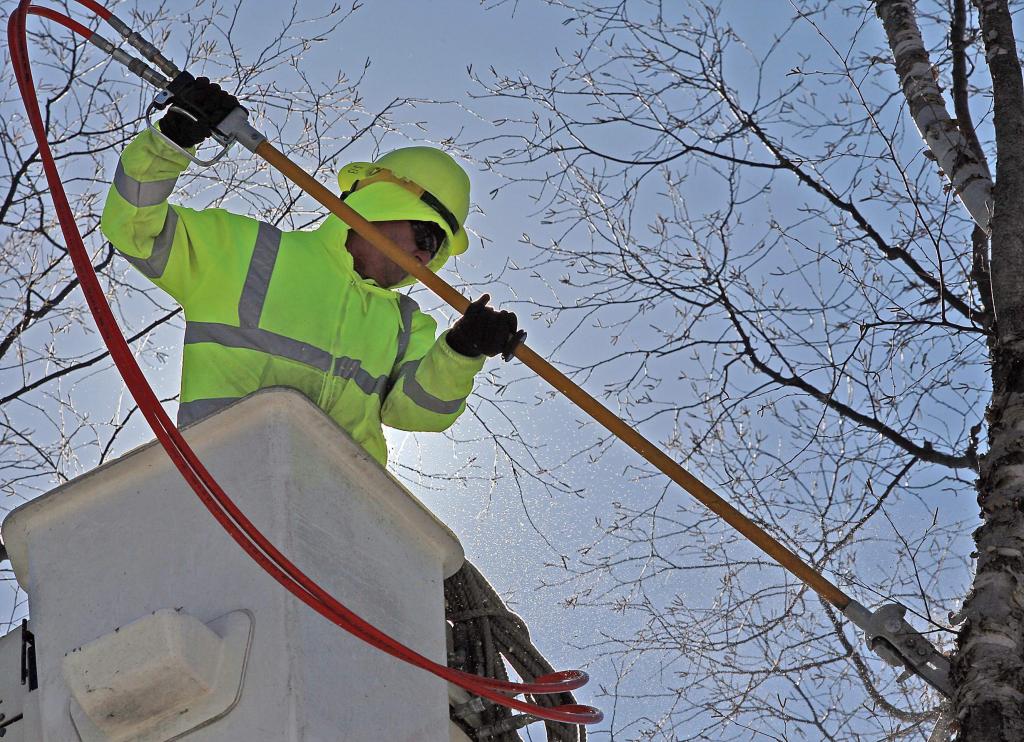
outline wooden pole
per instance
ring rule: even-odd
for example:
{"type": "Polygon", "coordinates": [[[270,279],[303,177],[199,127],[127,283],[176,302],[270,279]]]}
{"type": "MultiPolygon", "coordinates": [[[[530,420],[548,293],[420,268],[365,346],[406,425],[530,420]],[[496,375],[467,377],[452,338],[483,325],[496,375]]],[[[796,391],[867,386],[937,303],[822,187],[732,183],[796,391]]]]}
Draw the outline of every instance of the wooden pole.
{"type": "MultiPolygon", "coordinates": [[[[598,422],[730,525],[746,538],[826,600],[843,611],[852,601],[845,593],[699,480],[526,345],[521,342],[514,351],[516,357],[598,422]]],[[[384,254],[431,290],[460,313],[465,313],[470,301],[450,285],[397,246],[374,226],[265,140],[254,150],[257,154],[333,213],[384,254]]]]}

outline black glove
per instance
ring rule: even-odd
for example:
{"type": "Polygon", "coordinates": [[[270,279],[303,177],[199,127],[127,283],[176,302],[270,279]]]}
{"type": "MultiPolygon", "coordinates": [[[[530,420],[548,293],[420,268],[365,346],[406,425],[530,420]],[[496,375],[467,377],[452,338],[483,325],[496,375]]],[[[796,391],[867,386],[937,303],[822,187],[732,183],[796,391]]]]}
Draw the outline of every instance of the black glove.
{"type": "Polygon", "coordinates": [[[240,105],[236,97],[221,89],[218,84],[210,82],[208,78],[200,77],[187,83],[176,92],[171,100],[172,105],[185,109],[199,121],[193,120],[179,111],[171,110],[160,121],[160,131],[175,143],[184,148],[196,146],[212,134],[212,128],[218,124],[233,110],[240,105]]]}
{"type": "Polygon", "coordinates": [[[518,323],[516,315],[508,311],[498,311],[487,306],[490,296],[485,294],[470,304],[466,312],[452,327],[446,335],[446,341],[451,348],[462,355],[473,357],[483,355],[492,357],[506,350],[516,335],[518,323]]]}

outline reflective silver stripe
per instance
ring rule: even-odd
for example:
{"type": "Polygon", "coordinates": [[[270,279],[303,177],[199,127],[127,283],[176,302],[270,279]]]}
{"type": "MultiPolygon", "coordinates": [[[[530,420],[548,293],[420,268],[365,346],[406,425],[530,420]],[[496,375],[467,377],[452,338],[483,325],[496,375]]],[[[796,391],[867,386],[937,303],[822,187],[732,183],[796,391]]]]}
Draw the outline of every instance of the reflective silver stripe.
{"type": "Polygon", "coordinates": [[[124,170],[123,163],[119,162],[113,180],[113,184],[119,195],[131,205],[139,208],[157,205],[167,200],[173,191],[176,183],[176,178],[147,182],[139,181],[127,175],[124,170]]]}
{"type": "Polygon", "coordinates": [[[442,400],[426,392],[416,380],[415,375],[421,360],[415,360],[403,365],[400,372],[400,376],[404,380],[403,389],[406,396],[418,406],[428,411],[440,414],[448,415],[458,413],[466,398],[450,401],[442,400]]]}
{"type": "Polygon", "coordinates": [[[228,347],[256,350],[261,352],[299,362],[313,367],[325,373],[331,369],[332,356],[327,352],[308,343],[258,328],[239,328],[224,324],[200,322],[186,322],[184,344],[207,342],[215,343],[228,347]]]}
{"type": "Polygon", "coordinates": [[[238,328],[218,323],[188,322],[186,326],[184,344],[208,342],[228,347],[254,350],[308,365],[325,373],[331,370],[333,360],[333,375],[351,380],[367,395],[383,395],[388,382],[388,376],[374,377],[362,368],[358,360],[346,357],[332,358],[328,352],[304,342],[258,328],[238,328]]]}
{"type": "Polygon", "coordinates": [[[386,396],[397,382],[400,374],[400,364],[406,352],[411,337],[412,327],[412,320],[414,312],[419,309],[418,303],[406,295],[399,293],[400,326],[394,367],[389,377],[383,396],[386,396]]]}
{"type": "Polygon", "coordinates": [[[374,377],[362,368],[358,360],[345,357],[337,357],[335,361],[334,375],[343,378],[351,380],[367,395],[378,395],[383,396],[388,383],[388,376],[374,377]]]}
{"type": "Polygon", "coordinates": [[[260,222],[253,252],[238,307],[240,326],[245,327],[257,327],[260,319],[280,245],[282,234],[280,230],[273,226],[264,222],[260,222]]]}
{"type": "Polygon", "coordinates": [[[408,346],[412,330],[412,320],[414,312],[419,308],[417,302],[408,296],[403,294],[399,294],[399,306],[401,318],[401,327],[398,342],[396,358],[396,362],[400,362],[404,356],[408,346]]]}
{"type": "Polygon", "coordinates": [[[147,277],[151,279],[160,278],[163,274],[170,256],[174,236],[178,221],[178,214],[172,207],[168,207],[163,227],[154,241],[149,258],[141,258],[127,255],[123,256],[147,277]]]}
{"type": "Polygon", "coordinates": [[[225,397],[196,400],[180,404],[177,415],[177,423],[179,427],[187,425],[206,417],[226,407],[241,398],[229,398],[225,397]]]}

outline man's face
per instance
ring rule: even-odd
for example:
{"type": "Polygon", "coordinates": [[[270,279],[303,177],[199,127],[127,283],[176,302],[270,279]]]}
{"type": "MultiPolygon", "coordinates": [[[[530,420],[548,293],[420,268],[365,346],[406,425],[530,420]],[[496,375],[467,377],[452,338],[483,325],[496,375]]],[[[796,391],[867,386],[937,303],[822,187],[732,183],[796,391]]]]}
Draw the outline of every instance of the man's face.
{"type": "MultiPolygon", "coordinates": [[[[375,280],[378,285],[384,287],[391,287],[403,281],[408,275],[405,270],[389,259],[352,229],[347,238],[346,246],[353,259],[355,270],[361,277],[375,280]]],[[[408,220],[374,222],[374,226],[390,239],[401,249],[425,266],[431,261],[430,252],[416,247],[412,225],[408,220]]]]}

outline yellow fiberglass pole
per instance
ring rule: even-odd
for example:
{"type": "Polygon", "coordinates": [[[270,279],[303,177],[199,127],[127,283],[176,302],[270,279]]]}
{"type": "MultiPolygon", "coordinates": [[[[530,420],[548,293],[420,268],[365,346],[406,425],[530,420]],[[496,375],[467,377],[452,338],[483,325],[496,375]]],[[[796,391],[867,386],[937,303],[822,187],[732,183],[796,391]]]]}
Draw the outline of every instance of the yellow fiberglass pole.
{"type": "MultiPolygon", "coordinates": [[[[515,356],[579,407],[754,544],[834,606],[843,611],[852,602],[849,596],[699,480],[526,345],[520,342],[515,351],[515,356]]],[[[470,301],[438,276],[403,251],[374,226],[268,142],[264,141],[255,148],[254,152],[333,213],[389,258],[417,279],[460,313],[465,313],[470,301]]]]}

